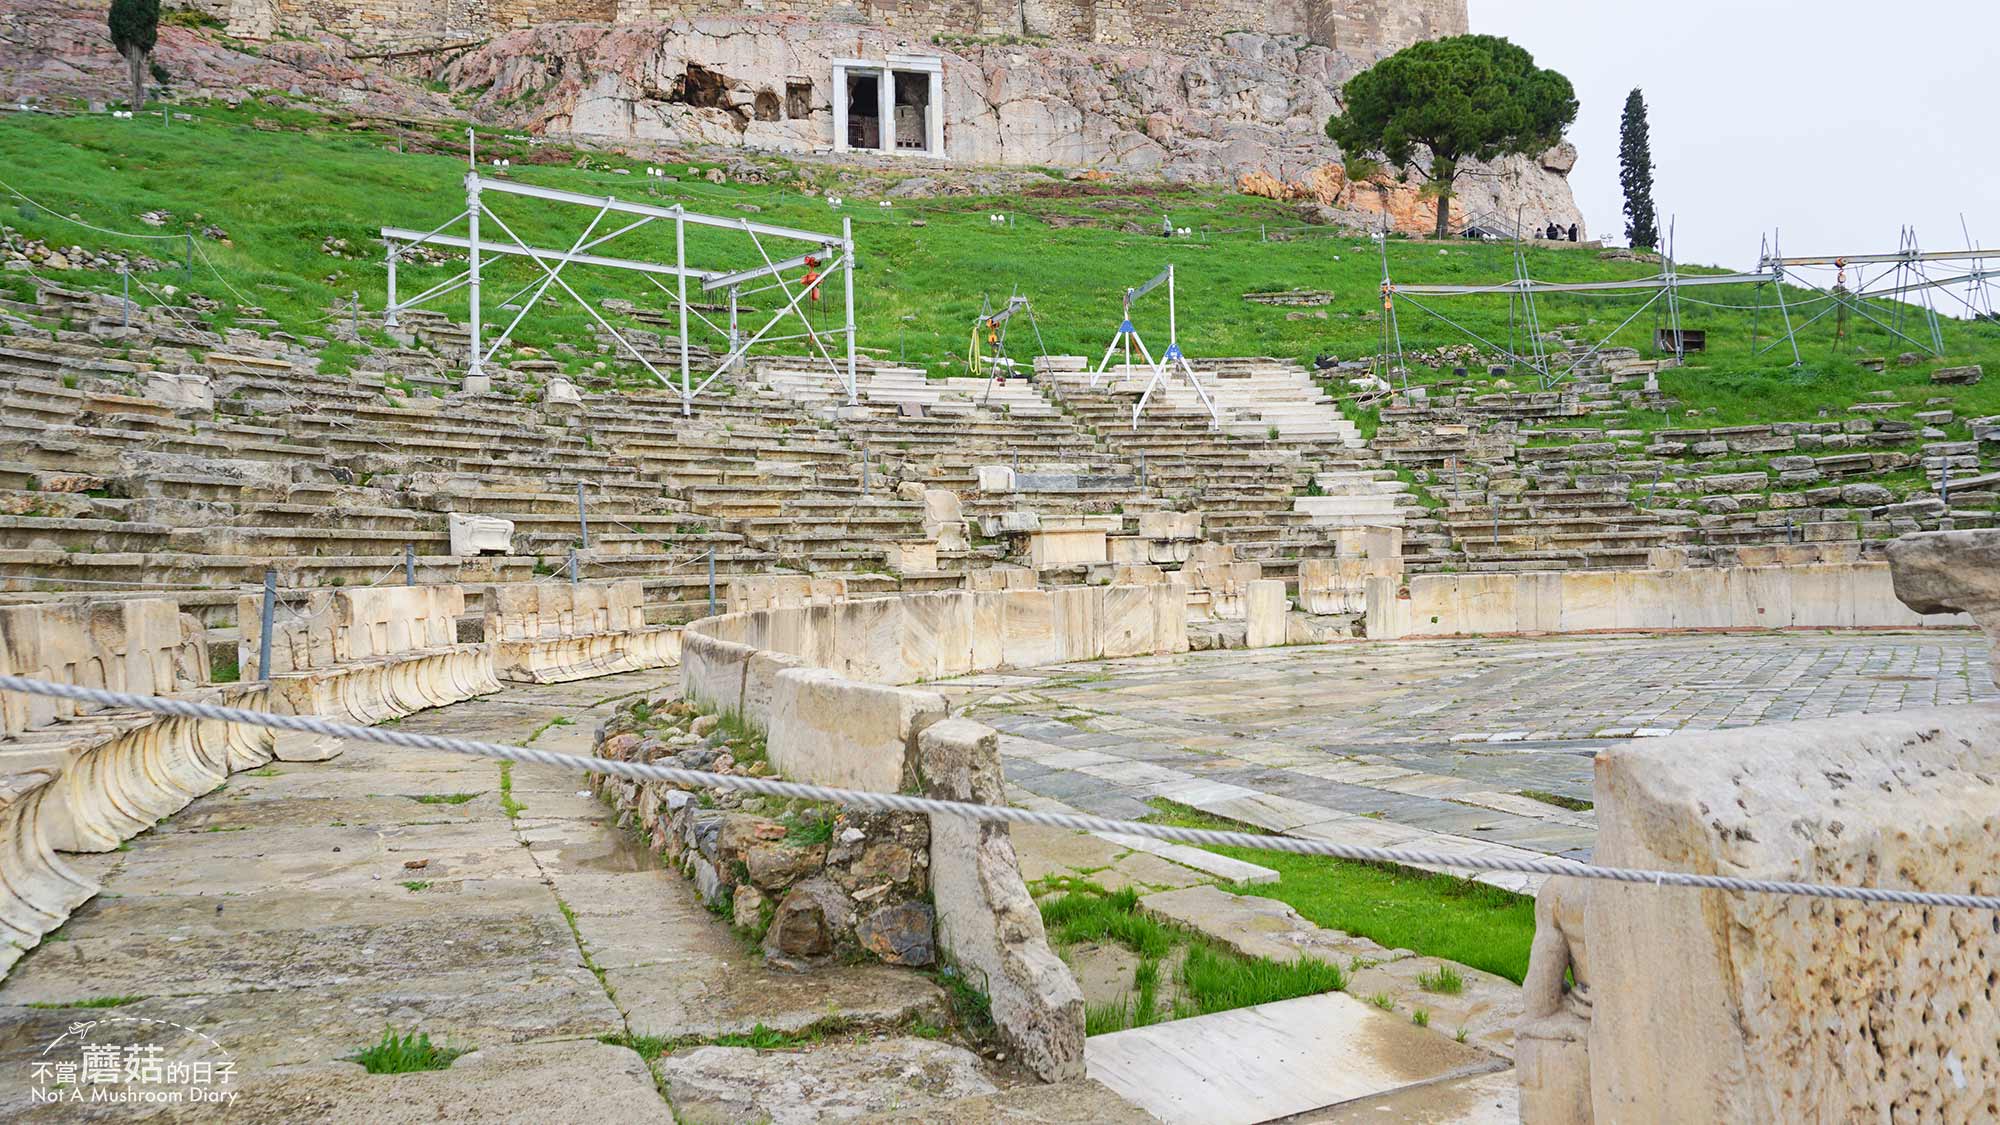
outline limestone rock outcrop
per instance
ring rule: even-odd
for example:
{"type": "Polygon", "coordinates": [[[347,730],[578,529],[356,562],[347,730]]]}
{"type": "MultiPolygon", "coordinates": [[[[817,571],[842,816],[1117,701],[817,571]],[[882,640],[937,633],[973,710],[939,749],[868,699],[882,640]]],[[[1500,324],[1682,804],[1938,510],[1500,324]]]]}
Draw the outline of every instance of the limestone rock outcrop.
{"type": "MultiPolygon", "coordinates": [[[[710,144],[796,152],[829,150],[833,145],[832,66],[834,58],[922,55],[941,59],[945,156],[955,163],[1090,168],[1186,182],[1234,182],[1245,176],[1327,187],[1341,154],[1322,132],[1342,82],[1378,57],[1312,42],[1304,36],[1242,31],[1221,35],[1199,53],[1086,43],[942,45],[893,30],[782,17],[673,19],[647,23],[549,24],[507,32],[451,62],[441,73],[451,88],[473,97],[474,113],[544,135],[648,145],[710,144]]],[[[1461,214],[1525,212],[1530,222],[1582,223],[1566,179],[1575,150],[1563,146],[1537,159],[1510,158],[1464,176],[1455,207],[1461,214]]],[[[1342,178],[1327,194],[1332,205],[1362,218],[1386,212],[1400,230],[1428,232],[1435,213],[1410,184],[1355,187],[1342,178]]]]}

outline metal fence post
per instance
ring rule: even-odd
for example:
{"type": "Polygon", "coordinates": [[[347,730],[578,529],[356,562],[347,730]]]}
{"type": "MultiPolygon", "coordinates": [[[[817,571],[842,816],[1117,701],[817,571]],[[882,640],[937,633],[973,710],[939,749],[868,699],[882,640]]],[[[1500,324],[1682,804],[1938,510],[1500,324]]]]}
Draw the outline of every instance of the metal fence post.
{"type": "Polygon", "coordinates": [[[123,327],[129,328],[131,321],[130,274],[129,264],[123,264],[120,269],[123,291],[123,300],[121,305],[122,323],[123,327]]]}
{"type": "Polygon", "coordinates": [[[588,550],[590,545],[585,503],[585,485],[580,479],[576,484],[577,504],[577,515],[582,549],[588,550]]]}
{"type": "Polygon", "coordinates": [[[413,543],[405,543],[404,562],[406,585],[413,586],[417,584],[416,577],[415,548],[413,543]]]}
{"type": "Polygon", "coordinates": [[[863,452],[861,486],[863,491],[867,492],[870,488],[869,448],[867,439],[864,434],[862,453],[863,452]]]}
{"type": "Polygon", "coordinates": [[[712,545],[708,550],[707,565],[708,597],[709,612],[710,616],[714,616],[716,612],[716,568],[715,549],[712,545]]]}
{"type": "Polygon", "coordinates": [[[1950,517],[1949,500],[1949,457],[1941,459],[1940,497],[1945,510],[1942,514],[1946,517],[1950,517]]]}
{"type": "Polygon", "coordinates": [[[187,280],[191,281],[193,276],[192,263],[194,252],[194,235],[190,232],[186,234],[184,269],[187,280]]]}
{"type": "Polygon", "coordinates": [[[259,645],[258,678],[267,683],[271,678],[270,663],[276,599],[276,569],[267,569],[264,578],[264,588],[261,612],[261,629],[259,645]]]}
{"type": "Polygon", "coordinates": [[[351,309],[351,328],[358,339],[360,334],[359,313],[361,305],[358,291],[351,291],[352,304],[351,309]]]}
{"type": "Polygon", "coordinates": [[[572,585],[578,584],[580,580],[579,573],[579,562],[577,550],[573,548],[569,551],[568,562],[568,568],[572,585]]]}

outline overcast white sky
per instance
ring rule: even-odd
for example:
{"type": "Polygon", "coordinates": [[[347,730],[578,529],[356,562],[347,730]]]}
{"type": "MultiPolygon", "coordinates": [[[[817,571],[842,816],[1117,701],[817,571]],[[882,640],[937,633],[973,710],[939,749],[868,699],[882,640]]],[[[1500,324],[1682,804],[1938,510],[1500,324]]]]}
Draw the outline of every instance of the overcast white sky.
{"type": "Polygon", "coordinates": [[[1962,249],[1961,211],[1978,246],[2000,244],[2000,1],[1979,0],[1471,0],[1472,31],[1506,36],[1572,79],[1582,108],[1570,135],[1583,154],[1570,180],[1593,234],[1622,243],[1624,230],[1617,154],[1619,122],[1626,94],[1638,85],[1649,102],[1657,204],[1663,232],[1669,216],[1678,217],[1678,257],[1691,263],[1754,267],[1761,233],[1780,225],[1788,254],[1893,251],[1900,226],[1913,224],[1925,248],[1962,249]]]}

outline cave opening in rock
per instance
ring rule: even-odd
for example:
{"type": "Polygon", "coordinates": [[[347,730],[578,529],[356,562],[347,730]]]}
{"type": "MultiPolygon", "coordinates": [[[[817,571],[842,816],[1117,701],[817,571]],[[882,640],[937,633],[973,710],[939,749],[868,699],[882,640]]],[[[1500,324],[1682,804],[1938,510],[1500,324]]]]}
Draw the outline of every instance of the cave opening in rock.
{"type": "Polygon", "coordinates": [[[676,78],[668,100],[702,108],[731,109],[727,97],[727,79],[721,73],[691,62],[687,66],[682,76],[676,78]]]}

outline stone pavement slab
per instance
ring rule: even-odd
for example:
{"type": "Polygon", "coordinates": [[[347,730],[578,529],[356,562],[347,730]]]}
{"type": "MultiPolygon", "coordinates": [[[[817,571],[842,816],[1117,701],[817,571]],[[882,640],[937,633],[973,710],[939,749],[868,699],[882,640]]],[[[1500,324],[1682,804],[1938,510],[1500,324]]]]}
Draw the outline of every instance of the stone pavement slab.
{"type": "Polygon", "coordinates": [[[1085,1041],[1088,1075],[1170,1125],[1251,1125],[1446,1077],[1461,1077],[1501,1068],[1502,1061],[1341,993],[1326,993],[1096,1036],[1085,1041]]]}

